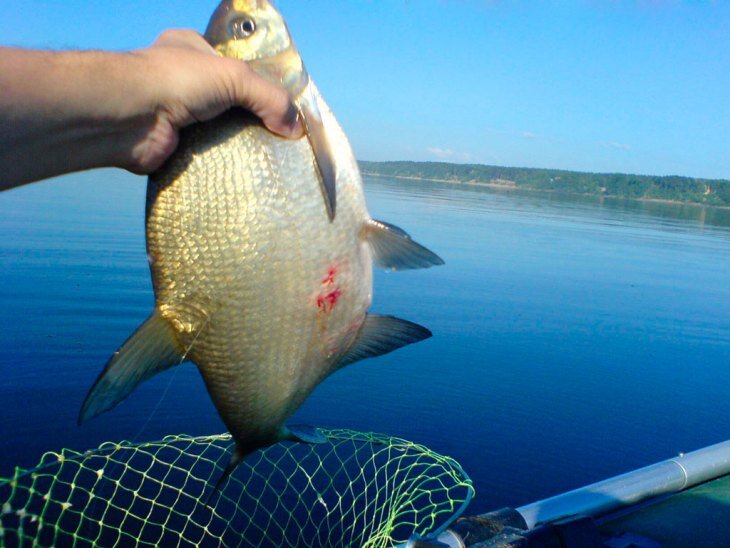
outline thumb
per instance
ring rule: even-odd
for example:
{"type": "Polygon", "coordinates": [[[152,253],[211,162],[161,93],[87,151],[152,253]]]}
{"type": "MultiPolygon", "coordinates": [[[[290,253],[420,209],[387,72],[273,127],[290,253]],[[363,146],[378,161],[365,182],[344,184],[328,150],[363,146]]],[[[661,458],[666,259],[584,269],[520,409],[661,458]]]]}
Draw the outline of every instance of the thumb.
{"type": "Polygon", "coordinates": [[[269,130],[284,137],[297,139],[305,132],[297,109],[287,91],[281,87],[265,79],[259,75],[244,62],[231,60],[235,67],[233,82],[233,102],[257,115],[269,130]]]}

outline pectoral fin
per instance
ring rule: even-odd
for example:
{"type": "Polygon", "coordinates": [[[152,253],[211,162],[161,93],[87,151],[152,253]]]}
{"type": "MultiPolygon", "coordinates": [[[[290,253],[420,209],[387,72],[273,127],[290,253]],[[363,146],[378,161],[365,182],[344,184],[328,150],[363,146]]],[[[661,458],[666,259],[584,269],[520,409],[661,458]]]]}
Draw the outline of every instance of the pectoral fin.
{"type": "Polygon", "coordinates": [[[164,370],[181,362],[183,354],[177,342],[174,331],[167,321],[155,309],[152,314],[117,351],[110,359],[85,399],[78,418],[78,423],[82,424],[94,417],[114,407],[129,395],[137,385],[164,370]]]}
{"type": "Polygon", "coordinates": [[[429,338],[433,335],[428,329],[415,323],[390,316],[368,314],[354,342],[337,364],[336,370],[360,360],[386,354],[404,346],[429,338]]]}
{"type": "Polygon", "coordinates": [[[381,267],[392,270],[399,270],[425,268],[444,264],[443,260],[437,255],[411,239],[407,233],[398,227],[381,221],[369,219],[364,226],[365,237],[370,244],[373,252],[374,261],[381,267]]]}
{"type": "Polygon", "coordinates": [[[336,212],[336,167],[333,153],[320,113],[313,98],[300,102],[300,110],[307,137],[311,145],[328,215],[330,221],[334,220],[336,212]]]}

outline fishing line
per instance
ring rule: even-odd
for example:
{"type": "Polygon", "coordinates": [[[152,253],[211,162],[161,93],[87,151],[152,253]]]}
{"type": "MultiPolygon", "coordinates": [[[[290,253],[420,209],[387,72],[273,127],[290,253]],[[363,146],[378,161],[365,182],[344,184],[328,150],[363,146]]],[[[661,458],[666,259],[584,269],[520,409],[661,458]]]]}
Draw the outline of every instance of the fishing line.
{"type": "MultiPolygon", "coordinates": [[[[169,377],[167,384],[161,394],[155,406],[148,416],[144,423],[132,437],[132,441],[136,443],[140,441],[140,437],[142,433],[149,424],[151,420],[157,412],[169,391],[177,374],[178,368],[184,361],[200,335],[209,322],[209,316],[206,319],[185,351],[176,367],[172,368],[173,372],[169,377]]],[[[94,501],[89,507],[89,512],[93,515],[98,503],[102,500],[102,496],[97,496],[94,501]]],[[[112,469],[124,466],[121,462],[110,461],[112,469]]],[[[88,521],[84,526],[83,530],[86,531],[91,527],[93,521],[88,521]]],[[[103,487],[99,490],[99,495],[103,494],[103,487]]]]}
{"type": "Polygon", "coordinates": [[[172,368],[173,372],[169,377],[167,384],[157,401],[155,406],[149,414],[144,423],[132,438],[134,442],[140,441],[139,438],[144,430],[149,424],[159,409],[170,389],[177,374],[179,366],[183,363],[202,332],[209,322],[209,317],[206,317],[204,324],[199,328],[195,336],[186,349],[176,367],[172,368]]]}

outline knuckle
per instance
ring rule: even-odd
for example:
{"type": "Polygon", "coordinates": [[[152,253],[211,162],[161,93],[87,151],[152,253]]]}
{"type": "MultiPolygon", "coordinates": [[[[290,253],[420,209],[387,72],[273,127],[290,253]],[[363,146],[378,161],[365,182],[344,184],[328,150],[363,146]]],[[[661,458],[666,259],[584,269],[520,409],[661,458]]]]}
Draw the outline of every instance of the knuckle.
{"type": "Polygon", "coordinates": [[[232,104],[236,104],[245,108],[264,118],[275,120],[289,111],[291,103],[289,93],[283,88],[272,83],[259,75],[247,63],[232,59],[222,59],[227,66],[225,84],[231,99],[232,104]]]}
{"type": "Polygon", "coordinates": [[[226,65],[227,83],[238,101],[249,95],[251,86],[251,80],[255,75],[252,69],[245,63],[230,59],[226,59],[226,65]]]}
{"type": "Polygon", "coordinates": [[[160,33],[156,41],[157,43],[161,43],[169,41],[174,40],[176,35],[178,31],[177,29],[167,29],[160,33]]]}
{"type": "Polygon", "coordinates": [[[202,36],[197,32],[191,29],[167,29],[160,34],[156,42],[164,44],[195,43],[202,39],[202,36]]]}

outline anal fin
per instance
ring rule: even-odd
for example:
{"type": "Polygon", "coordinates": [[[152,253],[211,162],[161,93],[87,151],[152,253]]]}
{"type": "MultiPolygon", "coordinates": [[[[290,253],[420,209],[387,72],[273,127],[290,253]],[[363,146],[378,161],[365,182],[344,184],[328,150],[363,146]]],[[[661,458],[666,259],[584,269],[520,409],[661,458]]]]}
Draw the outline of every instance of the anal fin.
{"type": "Polygon", "coordinates": [[[400,228],[384,222],[371,219],[366,222],[364,229],[366,239],[370,244],[376,264],[384,268],[392,270],[399,270],[425,268],[445,264],[440,257],[423,246],[412,240],[408,234],[400,228]]]}
{"type": "Polygon", "coordinates": [[[173,329],[156,308],[152,314],[114,354],[107,363],[104,369],[89,392],[82,406],[77,423],[82,424],[94,417],[114,407],[124,399],[142,382],[162,371],[181,362],[183,358],[183,353],[180,348],[173,329]]]}
{"type": "Polygon", "coordinates": [[[360,360],[386,354],[404,346],[429,338],[433,335],[428,329],[415,323],[390,316],[368,314],[355,340],[346,353],[339,361],[335,367],[338,369],[360,360]]]}

